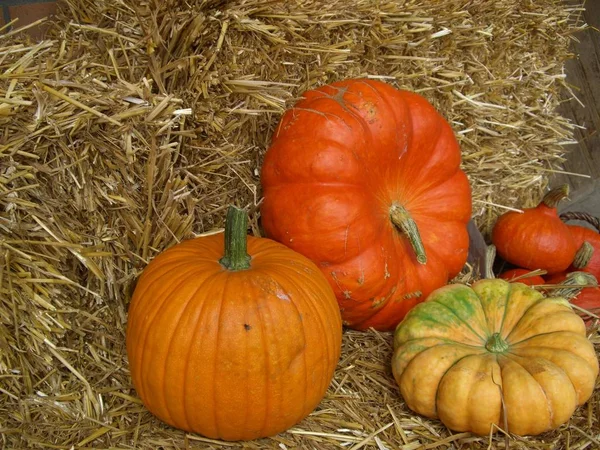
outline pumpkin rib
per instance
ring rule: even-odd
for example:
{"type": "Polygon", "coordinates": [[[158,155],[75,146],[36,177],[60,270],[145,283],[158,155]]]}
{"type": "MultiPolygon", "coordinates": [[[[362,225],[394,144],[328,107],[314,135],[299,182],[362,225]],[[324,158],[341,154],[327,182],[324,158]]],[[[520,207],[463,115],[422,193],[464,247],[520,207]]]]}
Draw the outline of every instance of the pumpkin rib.
{"type": "MultiPolygon", "coordinates": [[[[162,302],[156,308],[155,312],[151,316],[149,315],[144,324],[137,325],[142,328],[137,334],[139,342],[135,343],[134,348],[145,348],[148,336],[153,328],[156,319],[161,316],[159,313],[165,306],[169,304],[170,299],[178,294],[178,289],[188,281],[191,274],[198,271],[198,267],[194,267],[187,271],[179,274],[181,277],[181,281],[173,286],[168,286],[166,290],[170,290],[170,293],[164,297],[162,302]]],[[[145,379],[141,375],[144,370],[145,364],[148,360],[147,352],[142,352],[137,371],[136,379],[145,379]]],[[[148,391],[142,380],[140,384],[140,391],[146,396],[148,391]]],[[[158,277],[156,280],[152,280],[151,283],[158,281],[158,277]]],[[[151,360],[153,355],[149,356],[151,360]]],[[[146,297],[138,297],[141,298],[148,298],[146,297]]]]}
{"type": "MultiPolygon", "coordinates": [[[[514,372],[514,368],[505,362],[508,361],[513,364],[520,368],[525,373],[529,376],[530,380],[524,385],[534,386],[536,388],[535,390],[542,394],[545,401],[545,406],[546,406],[549,418],[552,414],[551,410],[548,406],[548,399],[546,393],[542,387],[529,372],[522,365],[510,358],[505,355],[498,358],[498,362],[501,368],[501,373],[503,381],[510,378],[506,372],[514,372]]],[[[529,423],[525,427],[521,424],[517,424],[517,428],[519,425],[526,429],[530,429],[533,424],[529,423]]],[[[510,389],[513,384],[502,382],[510,389]]],[[[547,431],[547,427],[542,431],[536,428],[537,433],[547,431]]],[[[535,404],[529,404],[529,408],[534,408],[535,404]]],[[[503,388],[503,395],[512,396],[505,394],[506,390],[503,388]]],[[[509,423],[509,430],[516,428],[513,426],[512,428],[509,423]]],[[[516,434],[521,434],[519,429],[517,429],[516,434]]],[[[540,411],[527,411],[533,413],[540,411]]],[[[536,417],[536,422],[541,418],[536,417]]]]}
{"type": "MultiPolygon", "coordinates": [[[[222,293],[219,297],[219,310],[218,314],[215,341],[217,345],[217,350],[215,351],[215,355],[212,372],[215,376],[218,374],[219,358],[223,353],[221,349],[221,343],[220,336],[222,327],[221,322],[223,319],[223,307],[225,296],[227,292],[227,287],[230,282],[232,273],[227,271],[222,284],[222,293]]],[[[218,414],[219,410],[217,406],[218,402],[217,396],[218,392],[218,388],[213,389],[213,403],[215,407],[213,411],[214,416],[215,430],[217,435],[220,436],[218,414]]]]}
{"type": "MultiPolygon", "coordinates": [[[[186,375],[189,369],[189,363],[191,359],[191,353],[194,345],[190,345],[186,356],[186,362],[184,366],[184,383],[182,391],[183,398],[182,400],[183,404],[184,418],[189,427],[191,422],[189,419],[189,414],[187,405],[185,399],[185,394],[188,390],[187,386],[190,378],[186,375]]],[[[192,336],[196,338],[199,333],[199,328],[202,323],[201,319],[206,307],[207,301],[203,301],[201,305],[200,310],[197,317],[196,322],[192,336]]],[[[217,277],[209,277],[202,286],[207,289],[207,284],[208,280],[217,277]]]]}
{"type": "MultiPolygon", "coordinates": [[[[509,333],[507,334],[505,339],[508,341],[516,335],[527,333],[527,328],[530,328],[541,320],[549,320],[548,317],[557,316],[557,318],[564,316],[568,319],[581,319],[577,316],[570,314],[574,311],[569,306],[568,301],[561,298],[553,297],[548,297],[543,299],[543,302],[538,301],[529,306],[526,311],[514,325],[509,333]],[[563,306],[563,309],[555,309],[548,312],[543,316],[539,317],[534,316],[535,320],[529,323],[525,322],[526,329],[523,330],[522,322],[531,320],[529,316],[532,308],[540,305],[545,306],[547,304],[558,307],[563,306]],[[567,303],[562,304],[552,301],[555,300],[562,300],[567,303]]],[[[546,334],[557,331],[571,331],[571,328],[563,328],[546,332],[546,334]]],[[[522,341],[524,339],[520,339],[510,344],[513,345],[522,341]]],[[[537,333],[533,336],[540,335],[540,333],[537,333]]],[[[567,322],[562,325],[566,327],[567,322]]]]}
{"type": "MultiPolygon", "coordinates": [[[[439,378],[436,384],[437,386],[434,401],[436,418],[439,418],[437,411],[437,407],[440,388],[441,383],[444,378],[452,369],[454,367],[461,361],[467,358],[474,356],[480,356],[485,353],[479,349],[479,352],[465,355],[454,361],[452,365],[446,369],[443,373],[439,378]]],[[[420,355],[429,350],[429,348],[418,354],[420,355]]],[[[464,345],[469,346],[468,344],[457,343],[460,345],[464,345]]],[[[437,346],[429,347],[434,349],[437,346]]],[[[411,359],[411,363],[408,364],[407,367],[412,363],[411,359]]],[[[415,359],[413,356],[413,360],[415,359]]]]}
{"type": "MultiPolygon", "coordinates": [[[[168,263],[164,265],[169,268],[162,273],[155,275],[150,272],[150,276],[146,275],[146,272],[144,272],[144,279],[148,278],[150,280],[145,284],[144,289],[136,293],[136,297],[144,298],[149,290],[157,284],[161,278],[166,276],[169,277],[169,281],[171,281],[171,276],[170,272],[181,267],[189,266],[186,262],[177,264],[173,268],[168,263]]],[[[140,303],[139,301],[134,301],[132,299],[129,313],[135,317],[135,311],[140,303]]],[[[162,265],[162,261],[161,264],[154,271],[160,270],[162,265]]],[[[191,271],[195,269],[190,269],[191,271]]],[[[181,277],[184,279],[186,277],[181,277]]]]}
{"type": "MultiPolygon", "coordinates": [[[[167,354],[169,355],[172,346],[175,340],[175,335],[181,321],[185,316],[185,312],[190,305],[193,304],[193,300],[200,291],[202,289],[206,289],[208,282],[218,278],[222,273],[218,272],[215,272],[198,285],[197,288],[185,303],[186,303],[182,310],[180,317],[177,322],[177,326],[173,327],[173,333],[170,338],[169,347],[167,354]]],[[[192,336],[194,336],[201,321],[200,319],[207,303],[207,301],[203,301],[200,313],[198,314],[196,327],[192,336]]],[[[189,426],[189,419],[187,409],[185,405],[185,397],[183,400],[183,415],[187,425],[189,426]]],[[[187,383],[188,378],[185,374],[186,374],[190,359],[188,356],[184,365],[184,383],[187,383]]],[[[165,373],[168,360],[167,356],[162,373],[165,373]]],[[[163,383],[163,392],[166,396],[166,390],[167,384],[163,383]]],[[[189,355],[193,347],[191,344],[187,354],[189,355]]],[[[172,414],[167,405],[165,408],[170,415],[172,414]]],[[[185,389],[181,392],[185,395],[186,390],[185,389]]]]}
{"type": "Polygon", "coordinates": [[[479,335],[473,328],[470,323],[469,323],[462,318],[457,314],[448,306],[440,301],[437,298],[432,301],[441,305],[446,309],[451,312],[454,316],[458,318],[460,322],[467,326],[466,327],[472,331],[474,335],[478,337],[482,342],[486,342],[487,339],[479,335]]]}
{"type": "MultiPolygon", "coordinates": [[[[311,300],[305,303],[307,303],[313,311],[312,312],[318,320],[317,321],[319,324],[321,333],[325,335],[327,321],[326,321],[321,313],[321,309],[317,307],[312,296],[305,296],[311,300]]],[[[284,276],[291,285],[294,286],[296,291],[301,294],[304,293],[305,289],[302,285],[298,285],[292,277],[285,273],[279,272],[277,276],[284,276]]],[[[330,345],[325,345],[327,360],[331,359],[330,349],[330,345]]],[[[291,301],[292,305],[296,308],[300,317],[302,316],[295,302],[291,301]]],[[[305,370],[307,371],[308,367],[306,363],[306,354],[304,354],[305,360],[305,370]]],[[[309,384],[307,380],[305,388],[306,390],[309,384]]],[[[323,292],[324,298],[328,293],[323,292]]],[[[306,378],[308,381],[308,374],[306,371],[306,378]]],[[[304,336],[306,337],[304,328],[303,330],[304,336]]],[[[304,410],[306,407],[306,403],[304,403],[304,410]]],[[[306,402],[306,395],[303,401],[306,402]]],[[[316,286],[320,289],[320,286],[316,286]]]]}
{"type": "MultiPolygon", "coordinates": [[[[554,427],[561,424],[554,424],[554,418],[556,414],[550,397],[545,387],[542,383],[538,382],[534,375],[528,366],[521,364],[517,358],[528,360],[528,359],[521,356],[511,353],[509,354],[505,354],[506,357],[511,359],[525,369],[539,385],[546,399],[548,407],[551,424],[554,427]]],[[[551,361],[542,357],[538,358],[543,361],[564,376],[564,378],[568,379],[573,391],[575,398],[575,408],[578,404],[578,398],[577,389],[567,372],[563,368],[551,361]]],[[[569,417],[572,413],[572,410],[569,414],[569,417]]]]}
{"type": "MultiPolygon", "coordinates": [[[[304,369],[304,388],[303,405],[301,409],[301,415],[303,414],[306,408],[306,404],[309,384],[308,381],[308,366],[306,357],[306,353],[307,352],[303,351],[304,369]]],[[[282,276],[291,284],[296,292],[301,295],[304,290],[302,286],[298,287],[289,276],[284,276],[283,275],[282,271],[277,271],[271,276],[275,281],[277,277],[282,276]]],[[[294,308],[301,319],[302,316],[297,305],[294,301],[292,296],[290,299],[290,303],[294,308]]],[[[321,315],[316,314],[320,318],[319,322],[321,325],[321,331],[324,331],[323,323],[321,315]]],[[[306,330],[302,327],[303,338],[305,343],[307,342],[306,334],[306,330]]],[[[326,351],[329,357],[329,347],[330,346],[326,345],[326,351]]],[[[281,282],[277,284],[281,286],[281,282]]],[[[298,418],[294,421],[297,422],[298,418]]],[[[306,296],[307,298],[312,296],[306,296]]],[[[281,266],[284,268],[286,266],[281,266]]]]}
{"type": "MultiPolygon", "coordinates": [[[[441,381],[451,368],[455,366],[458,362],[464,359],[474,355],[474,354],[469,353],[465,355],[460,357],[451,364],[438,378],[436,383],[436,392],[435,390],[433,405],[434,415],[433,417],[426,415],[426,417],[434,418],[438,418],[437,409],[437,402],[439,391],[441,381]]],[[[422,355],[427,356],[426,353],[434,349],[439,347],[441,345],[437,345],[425,349],[414,356],[411,360],[406,366],[403,372],[400,377],[400,384],[401,388],[404,384],[404,380],[405,375],[408,371],[409,367],[413,364],[415,360],[422,355]]],[[[450,347],[455,346],[452,344],[447,345],[450,347]]],[[[420,414],[424,414],[420,411],[416,411],[420,414]]]]}
{"type": "MultiPolygon", "coordinates": [[[[513,289],[516,283],[509,283],[504,281],[509,284],[509,288],[506,299],[507,301],[506,306],[504,309],[504,313],[499,332],[502,335],[504,335],[506,331],[504,329],[505,320],[507,316],[509,311],[510,301],[513,293],[513,289]]],[[[530,305],[522,312],[521,316],[517,322],[513,325],[511,329],[506,336],[509,336],[512,332],[519,324],[524,317],[526,317],[530,309],[539,303],[539,301],[544,298],[542,296],[538,301],[534,302],[530,305]]]]}
{"type": "MultiPolygon", "coordinates": [[[[586,366],[588,365],[587,361],[580,356],[575,353],[566,350],[549,347],[536,346],[530,348],[544,348],[550,350],[554,352],[565,352],[575,356],[583,362],[586,366]]],[[[576,387],[568,373],[562,367],[550,360],[546,358],[541,358],[555,366],[565,373],[572,385],[574,390],[577,391],[576,387]]],[[[510,352],[510,354],[521,358],[527,358],[518,354],[518,352],[510,352]]]]}
{"type": "MultiPolygon", "coordinates": [[[[166,373],[170,355],[173,344],[175,341],[175,336],[182,320],[186,317],[186,313],[189,307],[193,304],[193,300],[205,283],[199,283],[199,284],[190,296],[183,302],[184,306],[181,308],[179,316],[176,320],[176,324],[173,328],[172,333],[166,341],[168,342],[167,356],[164,360],[162,371],[162,373],[166,373]]],[[[165,405],[165,409],[170,417],[171,422],[174,415],[169,406],[167,399],[169,397],[166,391],[168,385],[163,382],[160,392],[163,396],[163,400],[165,405]]],[[[185,406],[183,406],[184,416],[184,420],[186,427],[190,427],[185,410],[185,406]]],[[[189,360],[187,358],[184,368],[184,379],[185,377],[185,369],[189,360]]]]}

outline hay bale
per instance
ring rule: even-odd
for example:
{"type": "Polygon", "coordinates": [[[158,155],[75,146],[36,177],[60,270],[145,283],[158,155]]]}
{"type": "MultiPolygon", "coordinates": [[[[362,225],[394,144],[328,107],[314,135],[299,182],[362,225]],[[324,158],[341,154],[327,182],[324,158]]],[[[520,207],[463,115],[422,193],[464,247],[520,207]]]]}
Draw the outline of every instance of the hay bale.
{"type": "MultiPolygon", "coordinates": [[[[124,347],[124,331],[130,294],[141,269],[159,252],[181,240],[219,228],[229,203],[250,208],[253,231],[258,235],[259,169],[270,135],[283,111],[305,90],[343,78],[363,76],[377,78],[424,95],[445,115],[457,133],[464,155],[463,165],[473,186],[474,219],[485,234],[503,208],[529,206],[538,200],[551,172],[559,170],[565,154],[563,144],[572,142],[572,125],[555,112],[560,90],[567,87],[563,70],[572,34],[584,25],[576,22],[581,10],[556,1],[480,0],[421,1],[317,0],[287,2],[144,0],[138,2],[65,0],[46,40],[32,43],[23,33],[9,32],[0,37],[0,217],[2,264],[0,271],[0,427],[2,443],[9,448],[131,447],[136,448],[220,448],[226,445],[165,427],[144,409],[131,386],[124,347]]],[[[343,356],[327,397],[313,415],[285,434],[244,447],[364,448],[488,448],[489,439],[450,433],[439,423],[410,414],[397,392],[390,372],[391,334],[346,331],[343,356]]],[[[554,439],[578,449],[598,444],[598,392],[568,425],[537,439],[510,439],[515,448],[547,448],[554,439]]],[[[498,448],[505,446],[502,434],[490,440],[498,448]]]]}

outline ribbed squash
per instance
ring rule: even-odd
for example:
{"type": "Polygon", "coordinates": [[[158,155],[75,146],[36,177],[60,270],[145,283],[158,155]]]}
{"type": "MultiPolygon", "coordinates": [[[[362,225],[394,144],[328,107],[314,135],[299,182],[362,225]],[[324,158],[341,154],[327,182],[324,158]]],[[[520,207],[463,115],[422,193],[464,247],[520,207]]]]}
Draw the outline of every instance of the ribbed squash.
{"type": "Polygon", "coordinates": [[[274,435],[287,429],[306,417],[321,401],[330,383],[341,352],[342,322],[333,291],[320,271],[309,259],[272,240],[246,235],[246,222],[244,212],[232,207],[229,211],[225,234],[219,233],[188,240],[167,249],[150,262],[138,281],[129,311],[127,334],[127,351],[133,384],[144,405],[161,420],[177,428],[224,440],[249,440],[274,435]]]}
{"type": "Polygon", "coordinates": [[[512,283],[499,279],[487,279],[476,282],[470,287],[459,284],[445,286],[433,292],[425,301],[411,310],[395,331],[392,369],[402,395],[410,409],[429,418],[439,418],[449,429],[485,435],[499,427],[518,435],[536,435],[555,428],[568,421],[577,407],[587,401],[592,394],[599,369],[597,356],[586,334],[584,322],[572,309],[568,301],[562,298],[549,298],[521,283],[512,283]]]}

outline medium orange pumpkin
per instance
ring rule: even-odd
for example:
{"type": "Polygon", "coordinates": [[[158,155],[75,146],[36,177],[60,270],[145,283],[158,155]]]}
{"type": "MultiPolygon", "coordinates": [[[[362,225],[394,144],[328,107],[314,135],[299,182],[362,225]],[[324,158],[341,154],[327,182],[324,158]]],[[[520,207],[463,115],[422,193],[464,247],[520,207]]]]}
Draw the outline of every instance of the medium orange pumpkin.
{"type": "Polygon", "coordinates": [[[301,253],[317,263],[335,291],[345,324],[354,329],[374,328],[380,330],[391,330],[414,305],[423,300],[429,292],[445,284],[462,269],[467,259],[469,241],[467,225],[471,215],[471,190],[465,173],[460,169],[461,152],[451,127],[425,98],[378,81],[365,79],[352,79],[338,82],[306,92],[298,103],[284,114],[265,156],[261,176],[264,200],[261,206],[262,224],[267,235],[301,253]]]}
{"type": "Polygon", "coordinates": [[[566,212],[559,215],[563,221],[576,220],[586,221],[591,225],[596,228],[595,230],[579,225],[568,224],[569,229],[577,245],[580,249],[584,242],[588,242],[592,248],[589,258],[584,266],[574,267],[570,267],[567,271],[578,270],[590,273],[600,280],[600,219],[586,213],[576,212],[566,212]]]}
{"type": "Polygon", "coordinates": [[[135,289],[129,311],[126,342],[132,381],[145,406],[161,420],[177,428],[224,440],[247,440],[274,435],[287,429],[306,417],[321,401],[330,383],[341,352],[341,318],[333,291],[318,268],[307,258],[269,239],[246,236],[247,217],[243,211],[233,207],[229,210],[225,232],[184,241],[159,254],[144,270],[135,289]]]}

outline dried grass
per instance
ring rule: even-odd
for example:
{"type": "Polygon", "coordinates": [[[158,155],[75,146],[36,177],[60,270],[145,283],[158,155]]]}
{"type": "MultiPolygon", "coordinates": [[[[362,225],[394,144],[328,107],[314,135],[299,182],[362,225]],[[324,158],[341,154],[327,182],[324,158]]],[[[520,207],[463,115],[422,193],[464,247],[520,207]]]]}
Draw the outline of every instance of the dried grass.
{"type": "MultiPolygon", "coordinates": [[[[221,227],[228,203],[250,208],[253,232],[260,233],[256,208],[261,198],[258,171],[271,133],[282,112],[306,89],[346,77],[370,76],[425,95],[447,117],[459,137],[474,193],[475,220],[484,234],[503,209],[526,207],[538,201],[551,173],[559,170],[574,127],[555,112],[562,90],[569,90],[563,68],[582,8],[566,7],[561,1],[474,0],[426,1],[316,0],[283,2],[243,1],[118,1],[66,0],[47,40],[31,43],[23,33],[10,32],[0,35],[0,440],[5,448],[253,448],[372,448],[387,449],[505,448],[502,432],[491,439],[450,432],[439,423],[412,414],[401,401],[390,372],[391,334],[345,331],[342,358],[328,394],[314,415],[276,438],[242,444],[219,443],[171,429],[154,419],[142,406],[130,384],[124,345],[128,301],[136,278],[150,258],[176,242],[221,227]]],[[[510,448],[571,449],[600,448],[600,390],[567,425],[536,439],[509,437],[510,448]]],[[[600,350],[598,326],[589,333],[600,350]]]]}

